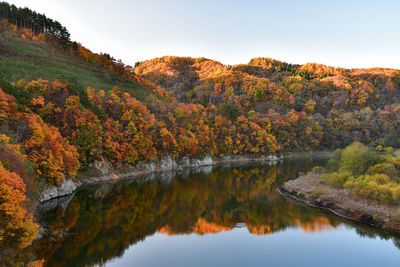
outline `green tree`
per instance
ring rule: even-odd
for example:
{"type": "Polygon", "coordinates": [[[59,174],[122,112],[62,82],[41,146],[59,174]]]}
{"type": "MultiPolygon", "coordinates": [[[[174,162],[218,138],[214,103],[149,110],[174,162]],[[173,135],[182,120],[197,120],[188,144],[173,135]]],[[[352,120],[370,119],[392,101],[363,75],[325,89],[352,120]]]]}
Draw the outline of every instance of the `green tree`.
{"type": "Polygon", "coordinates": [[[346,148],[343,151],[341,155],[340,167],[340,171],[343,172],[347,171],[351,172],[354,176],[358,176],[365,173],[367,170],[377,162],[378,157],[375,152],[359,142],[354,142],[346,148]]]}

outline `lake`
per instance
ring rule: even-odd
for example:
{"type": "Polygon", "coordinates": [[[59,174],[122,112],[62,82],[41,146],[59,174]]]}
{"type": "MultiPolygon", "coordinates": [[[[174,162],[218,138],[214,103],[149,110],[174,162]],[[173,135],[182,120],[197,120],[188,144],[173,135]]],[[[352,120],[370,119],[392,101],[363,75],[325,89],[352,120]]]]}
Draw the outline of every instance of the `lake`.
{"type": "Polygon", "coordinates": [[[45,260],[45,266],[400,266],[400,237],[357,223],[342,219],[325,211],[309,207],[280,195],[276,190],[284,181],[296,178],[300,173],[310,171],[314,166],[323,164],[323,159],[286,160],[272,167],[266,164],[229,165],[188,169],[180,173],[171,172],[125,180],[112,183],[82,186],[73,197],[48,203],[40,208],[42,215],[40,223],[48,229],[40,240],[35,241],[25,252],[33,258],[45,260]]]}

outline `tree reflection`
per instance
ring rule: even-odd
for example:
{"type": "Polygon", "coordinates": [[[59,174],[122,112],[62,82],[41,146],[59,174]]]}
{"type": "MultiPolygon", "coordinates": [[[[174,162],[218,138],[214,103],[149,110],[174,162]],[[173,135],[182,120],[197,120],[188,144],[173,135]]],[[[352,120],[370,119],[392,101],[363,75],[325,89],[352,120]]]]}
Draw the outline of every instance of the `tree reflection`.
{"type": "MultiPolygon", "coordinates": [[[[44,259],[47,266],[83,266],[103,263],[113,258],[121,256],[127,247],[157,232],[173,235],[194,233],[200,235],[230,230],[240,224],[245,225],[251,234],[266,235],[292,227],[300,228],[307,232],[328,230],[337,226],[341,223],[338,218],[324,213],[318,210],[301,205],[280,196],[276,189],[282,181],[295,177],[299,171],[309,171],[318,161],[291,161],[274,167],[263,166],[223,167],[214,168],[212,172],[190,171],[185,174],[177,174],[173,180],[165,174],[160,177],[150,177],[104,185],[90,186],[81,189],[70,202],[67,208],[58,207],[43,215],[41,222],[49,229],[41,240],[36,241],[28,250],[39,259],[44,259]]],[[[381,234],[366,227],[360,231],[381,236],[381,234]]]]}

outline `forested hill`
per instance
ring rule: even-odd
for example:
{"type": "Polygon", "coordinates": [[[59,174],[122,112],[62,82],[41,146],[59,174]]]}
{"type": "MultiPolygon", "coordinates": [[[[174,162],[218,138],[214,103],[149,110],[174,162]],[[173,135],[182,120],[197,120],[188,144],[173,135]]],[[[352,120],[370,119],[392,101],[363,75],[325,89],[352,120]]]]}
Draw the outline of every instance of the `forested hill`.
{"type": "Polygon", "coordinates": [[[253,58],[249,63],[231,66],[224,65],[217,61],[204,58],[176,57],[167,56],[138,63],[134,73],[147,78],[168,91],[182,101],[190,103],[201,103],[205,105],[213,104],[218,105],[225,102],[230,98],[231,102],[240,107],[253,108],[258,112],[265,112],[274,107],[283,110],[293,109],[297,111],[307,111],[305,104],[309,99],[318,102],[313,113],[321,113],[326,114],[334,108],[350,111],[368,106],[373,109],[380,108],[387,104],[397,103],[400,89],[400,71],[395,69],[374,68],[370,69],[352,69],[336,68],[314,63],[309,63],[302,65],[295,65],[267,58],[253,58]]]}
{"type": "Polygon", "coordinates": [[[374,68],[368,69],[352,69],[336,68],[314,63],[299,65],[290,64],[268,58],[254,58],[247,64],[228,66],[216,61],[203,58],[177,57],[166,56],[142,62],[135,67],[135,73],[148,79],[168,91],[170,95],[185,103],[198,103],[204,106],[214,105],[234,120],[243,113],[247,118],[253,114],[269,119],[271,126],[271,131],[285,151],[332,148],[348,145],[355,140],[372,145],[399,146],[399,109],[400,71],[395,69],[374,68]]]}
{"type": "Polygon", "coordinates": [[[221,157],[228,155],[254,155],[279,154],[291,151],[325,150],[344,146],[356,140],[372,146],[378,145],[399,147],[400,109],[398,103],[400,75],[398,70],[384,69],[349,70],[314,64],[295,65],[264,58],[253,59],[248,65],[226,66],[218,62],[202,58],[165,57],[139,63],[135,68],[116,60],[107,53],[97,54],[70,39],[68,30],[58,22],[28,9],[23,9],[1,2],[0,7],[0,204],[0,260],[6,247],[9,253],[10,243],[19,247],[27,245],[38,231],[26,209],[25,195],[35,200],[38,191],[50,185],[61,185],[65,179],[76,179],[78,172],[90,170],[97,161],[106,161],[117,167],[157,160],[165,156],[201,158],[206,155],[221,157]]]}

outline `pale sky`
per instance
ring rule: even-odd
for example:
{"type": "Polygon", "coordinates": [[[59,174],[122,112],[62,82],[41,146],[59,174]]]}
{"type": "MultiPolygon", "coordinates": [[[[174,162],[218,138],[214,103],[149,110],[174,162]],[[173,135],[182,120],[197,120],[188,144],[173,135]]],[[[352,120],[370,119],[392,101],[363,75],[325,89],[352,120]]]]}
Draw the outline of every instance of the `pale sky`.
{"type": "Polygon", "coordinates": [[[142,0],[95,0],[8,0],[19,7],[26,6],[60,22],[70,30],[72,40],[79,42],[94,52],[106,52],[128,64],[165,55],[203,57],[214,59],[226,64],[248,63],[252,57],[269,57],[291,63],[315,62],[334,66],[349,67],[390,67],[400,69],[400,1],[336,0],[271,1],[241,0],[142,0]]]}

